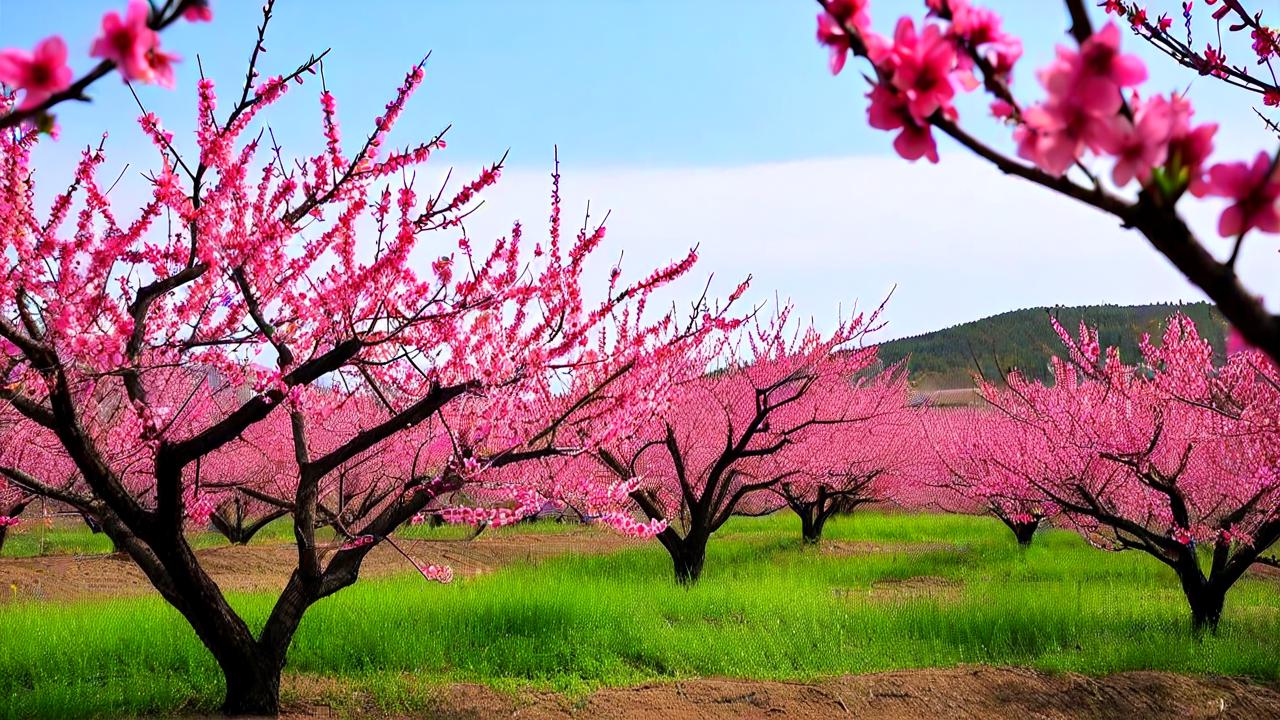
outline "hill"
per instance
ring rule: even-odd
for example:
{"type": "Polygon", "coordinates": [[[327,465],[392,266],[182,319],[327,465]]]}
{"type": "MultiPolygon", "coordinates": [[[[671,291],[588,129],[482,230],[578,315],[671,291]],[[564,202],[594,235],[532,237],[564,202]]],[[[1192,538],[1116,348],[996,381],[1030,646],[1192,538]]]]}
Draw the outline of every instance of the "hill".
{"type": "Polygon", "coordinates": [[[977,366],[988,379],[1000,378],[1003,370],[1015,368],[1029,376],[1047,380],[1049,357],[1063,352],[1062,344],[1050,325],[1047,314],[1054,313],[1065,327],[1074,332],[1081,320],[1098,329],[1103,346],[1119,346],[1122,358],[1132,360],[1139,355],[1138,342],[1143,333],[1159,334],[1167,317],[1178,310],[1192,318],[1203,335],[1209,338],[1218,354],[1224,354],[1226,322],[1216,308],[1207,302],[1187,304],[1164,303],[1133,306],[1101,305],[1021,309],[915,336],[888,341],[880,345],[880,357],[887,365],[907,358],[912,383],[919,391],[968,387],[977,366]]]}

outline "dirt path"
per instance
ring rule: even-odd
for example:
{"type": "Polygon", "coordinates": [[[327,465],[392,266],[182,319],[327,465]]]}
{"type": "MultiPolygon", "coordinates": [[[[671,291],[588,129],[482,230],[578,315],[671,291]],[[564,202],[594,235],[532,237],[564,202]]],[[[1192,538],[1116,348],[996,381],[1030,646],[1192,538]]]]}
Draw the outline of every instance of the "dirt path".
{"type": "MultiPolygon", "coordinates": [[[[16,600],[70,600],[94,597],[114,597],[153,594],[154,589],[131,560],[121,555],[21,557],[0,559],[0,603],[16,600]]],[[[585,530],[551,534],[484,536],[472,541],[454,540],[400,540],[396,542],[420,563],[449,564],[458,575],[481,574],[514,562],[535,561],[570,552],[599,553],[635,546],[635,542],[614,534],[585,530]]],[[[281,590],[296,562],[296,549],[291,543],[214,548],[196,551],[204,566],[225,591],[281,590]]],[[[412,572],[411,564],[385,543],[374,549],[364,563],[361,574],[364,578],[412,572]]]]}
{"type": "MultiPolygon", "coordinates": [[[[1280,691],[1227,678],[1194,677],[1152,672],[1129,672],[1096,679],[1073,674],[1051,675],[1028,670],[1002,668],[966,667],[951,669],[914,670],[835,678],[814,683],[792,683],[707,679],[602,690],[578,702],[553,693],[523,692],[513,696],[475,685],[457,685],[439,689],[431,711],[418,715],[379,715],[372,706],[338,713],[325,706],[296,706],[285,716],[293,720],[340,717],[423,717],[456,719],[515,718],[522,720],[752,720],[765,718],[891,720],[1111,720],[1117,718],[1133,720],[1232,718],[1255,720],[1280,718],[1280,691]]],[[[291,683],[302,698],[321,689],[315,682],[296,677],[291,683]]]]}

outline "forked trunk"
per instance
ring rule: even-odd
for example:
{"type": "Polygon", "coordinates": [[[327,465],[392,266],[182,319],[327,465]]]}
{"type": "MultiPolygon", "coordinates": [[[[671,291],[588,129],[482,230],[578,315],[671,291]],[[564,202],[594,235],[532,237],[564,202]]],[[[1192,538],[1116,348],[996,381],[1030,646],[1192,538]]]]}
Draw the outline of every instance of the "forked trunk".
{"type": "Polygon", "coordinates": [[[1215,634],[1220,622],[1225,600],[1225,590],[1219,588],[1204,581],[1198,577],[1182,578],[1182,586],[1191,611],[1192,628],[1198,634],[1208,631],[1215,634]]]}
{"type": "Polygon", "coordinates": [[[705,559],[706,547],[708,538],[698,534],[687,535],[682,538],[675,534],[674,530],[669,528],[658,537],[672,558],[675,578],[678,583],[686,586],[695,584],[700,578],[705,559]]]}
{"type": "Polygon", "coordinates": [[[1012,519],[998,510],[993,514],[1007,526],[1013,534],[1020,549],[1025,550],[1030,547],[1036,533],[1043,521],[1043,517],[1034,517],[1030,520],[1022,519],[1012,519]]]}
{"type": "Polygon", "coordinates": [[[815,505],[805,506],[803,511],[798,509],[797,513],[800,517],[802,525],[802,539],[805,544],[811,545],[820,542],[822,534],[828,515],[820,512],[815,505]]]}
{"type": "Polygon", "coordinates": [[[1039,526],[1039,520],[1030,522],[1022,522],[1012,523],[1011,527],[1020,548],[1024,550],[1031,546],[1034,536],[1039,526]]]}

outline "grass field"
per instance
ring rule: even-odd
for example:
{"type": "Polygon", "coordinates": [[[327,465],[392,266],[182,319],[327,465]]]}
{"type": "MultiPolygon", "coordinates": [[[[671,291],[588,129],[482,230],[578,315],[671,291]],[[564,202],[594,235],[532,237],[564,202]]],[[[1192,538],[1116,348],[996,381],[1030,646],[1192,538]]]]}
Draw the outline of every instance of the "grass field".
{"type": "MultiPolygon", "coordinates": [[[[410,711],[423,702],[435,682],[476,681],[504,688],[528,684],[577,694],[598,686],[697,676],[792,679],[903,668],[983,663],[1100,674],[1132,668],[1245,676],[1268,682],[1280,679],[1280,583],[1247,577],[1230,593],[1220,634],[1197,640],[1191,636],[1185,605],[1170,571],[1146,556],[1097,552],[1068,531],[1047,531],[1023,554],[998,522],[982,518],[868,513],[831,522],[823,549],[800,547],[797,521],[790,515],[736,521],[713,540],[703,581],[691,590],[673,584],[668,559],[655,542],[606,556],[562,557],[533,566],[518,565],[449,586],[432,585],[415,576],[363,582],[316,606],[305,618],[290,654],[288,673],[339,677],[365,690],[385,708],[410,711]]],[[[0,605],[0,717],[59,717],[212,710],[221,700],[221,674],[180,616],[156,598],[0,605]]],[[[239,594],[233,603],[260,623],[272,598],[239,594]]]]}

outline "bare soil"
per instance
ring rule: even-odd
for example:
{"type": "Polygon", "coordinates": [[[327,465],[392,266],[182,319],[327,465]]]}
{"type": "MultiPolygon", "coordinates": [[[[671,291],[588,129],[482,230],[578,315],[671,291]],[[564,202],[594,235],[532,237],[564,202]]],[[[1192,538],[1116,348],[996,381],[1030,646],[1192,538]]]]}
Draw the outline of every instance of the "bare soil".
{"type": "Polygon", "coordinates": [[[895,720],[1110,720],[1121,717],[1136,720],[1230,718],[1257,720],[1280,717],[1280,691],[1228,678],[1195,677],[1153,672],[1131,672],[1096,678],[1072,674],[1053,675],[1029,670],[975,666],[946,669],[912,670],[834,678],[811,683],[702,679],[601,690],[579,700],[550,692],[526,691],[504,693],[479,685],[461,684],[432,689],[429,709],[417,715],[386,714],[320,678],[290,678],[289,686],[296,700],[284,716],[293,720],[342,717],[483,719],[487,718],[517,718],[525,720],[752,720],[765,718],[895,720]],[[341,710],[304,698],[344,696],[341,710]]]}
{"type": "MultiPolygon", "coordinates": [[[[0,558],[0,602],[19,600],[72,600],[97,597],[114,597],[156,594],[154,588],[128,556],[120,555],[51,556],[23,558],[0,558]]],[[[457,575],[481,574],[510,563],[539,560],[567,553],[604,553],[635,545],[633,541],[613,534],[584,530],[526,536],[482,536],[474,540],[397,540],[397,544],[421,564],[450,564],[457,575]]],[[[289,544],[218,547],[196,551],[204,567],[225,591],[282,590],[297,562],[296,546],[289,544]]],[[[374,549],[362,564],[361,578],[384,576],[414,571],[412,565],[385,542],[374,549]]]]}

